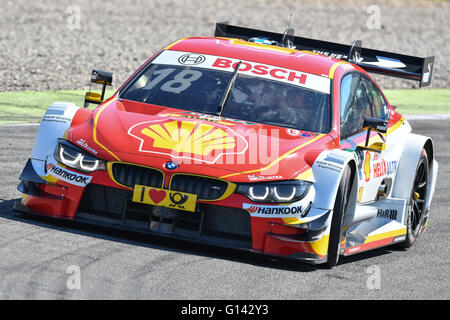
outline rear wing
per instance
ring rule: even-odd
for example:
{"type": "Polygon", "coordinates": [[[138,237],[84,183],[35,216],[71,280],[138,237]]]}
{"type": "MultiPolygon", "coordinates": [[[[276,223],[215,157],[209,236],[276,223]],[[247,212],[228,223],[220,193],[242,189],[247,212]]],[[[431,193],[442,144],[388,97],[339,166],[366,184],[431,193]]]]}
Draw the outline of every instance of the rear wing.
{"type": "Polygon", "coordinates": [[[372,49],[362,48],[360,40],[354,41],[352,45],[347,45],[324,41],[294,36],[294,29],[288,28],[283,34],[242,27],[230,25],[226,22],[216,23],[215,36],[217,37],[236,38],[248,41],[252,38],[266,38],[276,45],[292,48],[299,50],[306,50],[343,60],[348,61],[362,68],[368,72],[411,80],[418,81],[420,87],[427,86],[431,84],[432,73],[435,57],[433,56],[423,58],[372,49]]]}

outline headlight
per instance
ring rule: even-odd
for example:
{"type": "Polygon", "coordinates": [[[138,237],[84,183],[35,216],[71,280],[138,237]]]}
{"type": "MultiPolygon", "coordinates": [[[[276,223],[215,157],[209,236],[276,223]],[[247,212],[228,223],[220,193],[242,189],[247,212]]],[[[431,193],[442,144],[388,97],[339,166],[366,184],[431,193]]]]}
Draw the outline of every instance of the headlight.
{"type": "Polygon", "coordinates": [[[298,201],[305,197],[313,183],[305,181],[295,180],[293,181],[287,181],[268,183],[239,184],[236,190],[236,192],[244,195],[254,202],[275,203],[290,203],[298,201]]]}
{"type": "Polygon", "coordinates": [[[85,151],[70,143],[64,140],[60,140],[55,151],[55,159],[59,162],[71,168],[76,169],[83,172],[92,172],[98,170],[106,170],[106,162],[102,160],[96,158],[85,151]]]}

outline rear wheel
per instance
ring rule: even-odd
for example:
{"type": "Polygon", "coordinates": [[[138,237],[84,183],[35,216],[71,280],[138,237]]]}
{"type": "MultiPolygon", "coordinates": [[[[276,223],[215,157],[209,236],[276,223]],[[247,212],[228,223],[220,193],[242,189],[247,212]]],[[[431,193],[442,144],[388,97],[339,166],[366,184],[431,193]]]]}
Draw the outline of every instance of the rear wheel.
{"type": "Polygon", "coordinates": [[[427,193],[429,174],[429,165],[426,151],[423,149],[416,169],[415,176],[411,192],[410,203],[408,207],[407,228],[406,238],[404,242],[400,244],[402,248],[407,248],[411,247],[419,235],[420,230],[422,226],[425,208],[425,201],[427,193]]]}
{"type": "Polygon", "coordinates": [[[334,206],[332,219],[330,231],[330,235],[328,248],[328,252],[327,263],[328,267],[333,267],[337,265],[339,259],[341,242],[342,240],[342,233],[344,217],[345,212],[348,206],[348,202],[350,193],[351,181],[351,169],[347,166],[344,171],[338,190],[334,206]]]}

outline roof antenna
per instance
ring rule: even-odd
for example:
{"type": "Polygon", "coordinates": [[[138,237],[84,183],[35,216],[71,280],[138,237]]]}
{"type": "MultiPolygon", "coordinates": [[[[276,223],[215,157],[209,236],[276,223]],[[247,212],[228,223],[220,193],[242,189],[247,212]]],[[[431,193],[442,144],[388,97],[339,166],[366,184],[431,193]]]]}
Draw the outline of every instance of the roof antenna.
{"type": "Polygon", "coordinates": [[[285,31],[282,37],[281,46],[288,48],[296,48],[293,46],[294,34],[294,29],[290,27],[292,19],[292,12],[290,15],[288,26],[285,31]]]}

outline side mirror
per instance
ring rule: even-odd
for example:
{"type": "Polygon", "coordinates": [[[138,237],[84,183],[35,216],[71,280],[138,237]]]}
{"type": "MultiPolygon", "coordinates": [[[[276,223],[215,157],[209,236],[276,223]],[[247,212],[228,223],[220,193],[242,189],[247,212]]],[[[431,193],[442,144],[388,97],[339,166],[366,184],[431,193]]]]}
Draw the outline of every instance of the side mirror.
{"type": "Polygon", "coordinates": [[[91,79],[91,83],[95,83],[103,85],[101,94],[97,93],[91,92],[89,86],[89,91],[85,94],[85,98],[84,107],[88,107],[89,103],[99,104],[103,102],[106,88],[107,85],[112,86],[113,74],[114,73],[105,71],[97,70],[93,69],[92,72],[91,79]]]}
{"type": "Polygon", "coordinates": [[[387,133],[388,127],[388,120],[369,117],[364,117],[363,128],[367,128],[367,132],[366,139],[364,147],[360,146],[359,148],[376,152],[381,153],[385,148],[385,139],[383,134],[387,133]],[[372,130],[378,133],[382,140],[382,142],[375,142],[369,146],[369,142],[370,136],[372,130]]]}
{"type": "Polygon", "coordinates": [[[388,126],[388,122],[387,120],[369,117],[364,117],[363,127],[365,128],[367,127],[370,129],[368,130],[373,130],[380,133],[386,133],[387,131],[388,126]]]}
{"type": "Polygon", "coordinates": [[[95,70],[92,70],[91,78],[91,82],[93,83],[109,85],[112,86],[113,74],[114,73],[105,71],[97,70],[93,69],[95,70]]]}

